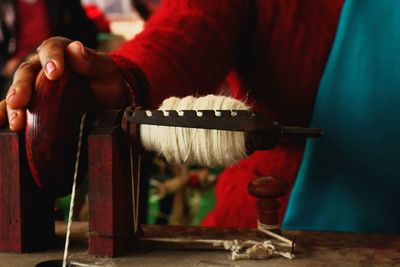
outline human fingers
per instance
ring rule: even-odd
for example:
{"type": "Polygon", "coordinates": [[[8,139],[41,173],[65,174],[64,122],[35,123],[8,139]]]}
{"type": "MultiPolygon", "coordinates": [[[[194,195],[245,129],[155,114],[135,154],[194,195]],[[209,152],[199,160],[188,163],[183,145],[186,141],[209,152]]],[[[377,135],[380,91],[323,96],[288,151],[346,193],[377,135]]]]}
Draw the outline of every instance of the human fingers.
{"type": "MultiPolygon", "coordinates": [[[[7,94],[6,100],[4,102],[8,119],[9,125],[10,130],[15,131],[19,131],[23,129],[25,122],[25,108],[29,102],[31,97],[32,89],[37,73],[40,68],[40,62],[38,56],[33,56],[28,61],[21,64],[16,71],[14,75],[12,84],[7,94]]],[[[4,114],[4,109],[3,106],[0,110],[0,114],[4,114]]]]}
{"type": "Polygon", "coordinates": [[[46,77],[50,80],[55,80],[61,77],[64,70],[65,64],[64,55],[66,47],[72,42],[71,40],[63,37],[53,37],[46,40],[38,47],[37,52],[38,52],[41,64],[45,72],[46,77]]]}
{"type": "Polygon", "coordinates": [[[15,132],[20,131],[24,128],[25,120],[25,110],[21,109],[17,110],[11,109],[7,107],[7,113],[9,125],[10,130],[15,132]]]}
{"type": "Polygon", "coordinates": [[[88,78],[91,88],[95,96],[97,104],[101,107],[110,108],[122,107],[127,101],[127,97],[125,85],[126,84],[121,77],[114,62],[107,54],[95,51],[85,47],[80,42],[76,41],[71,43],[70,43],[66,49],[66,56],[70,68],[75,72],[87,78],[88,78]]]}
{"type": "Polygon", "coordinates": [[[68,60],[69,65],[73,71],[89,78],[93,78],[102,79],[108,77],[104,75],[116,74],[117,72],[115,65],[111,58],[107,54],[90,49],[86,47],[79,41],[74,41],[68,45],[66,49],[66,53],[68,60]]]}
{"type": "Polygon", "coordinates": [[[12,83],[7,94],[6,101],[7,107],[10,109],[22,109],[26,107],[30,100],[32,91],[33,90],[32,86],[34,83],[38,72],[40,68],[40,64],[38,56],[34,56],[28,61],[21,64],[16,71],[14,75],[12,83]]]}

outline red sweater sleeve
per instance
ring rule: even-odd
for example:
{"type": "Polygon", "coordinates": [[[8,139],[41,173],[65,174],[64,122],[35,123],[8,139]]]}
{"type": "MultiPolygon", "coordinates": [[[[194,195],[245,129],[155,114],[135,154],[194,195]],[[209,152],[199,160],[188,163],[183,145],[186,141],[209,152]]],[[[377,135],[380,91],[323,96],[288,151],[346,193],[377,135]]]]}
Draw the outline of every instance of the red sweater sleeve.
{"type": "MultiPolygon", "coordinates": [[[[133,39],[125,44],[118,50],[113,52],[112,56],[119,66],[123,69],[131,68],[133,73],[147,80],[140,83],[147,85],[146,101],[148,106],[153,108],[157,106],[166,98],[170,96],[182,96],[190,94],[203,94],[215,91],[233,65],[235,51],[238,47],[239,39],[249,18],[252,0],[164,0],[156,14],[148,21],[143,32],[133,39]]],[[[139,91],[144,89],[138,87],[139,91]]]]}

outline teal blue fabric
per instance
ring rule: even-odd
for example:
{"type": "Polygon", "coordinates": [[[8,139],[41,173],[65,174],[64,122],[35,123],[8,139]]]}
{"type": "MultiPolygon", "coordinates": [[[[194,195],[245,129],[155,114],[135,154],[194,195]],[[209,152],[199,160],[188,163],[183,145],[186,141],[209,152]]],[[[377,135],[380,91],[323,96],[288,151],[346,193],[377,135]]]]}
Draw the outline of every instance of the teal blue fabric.
{"type": "Polygon", "coordinates": [[[345,0],[334,42],[318,91],[311,125],[324,127],[324,136],[319,139],[311,139],[307,141],[304,157],[295,183],[291,195],[283,224],[284,229],[322,230],[335,231],[393,233],[400,233],[400,9],[400,0],[345,0]]]}

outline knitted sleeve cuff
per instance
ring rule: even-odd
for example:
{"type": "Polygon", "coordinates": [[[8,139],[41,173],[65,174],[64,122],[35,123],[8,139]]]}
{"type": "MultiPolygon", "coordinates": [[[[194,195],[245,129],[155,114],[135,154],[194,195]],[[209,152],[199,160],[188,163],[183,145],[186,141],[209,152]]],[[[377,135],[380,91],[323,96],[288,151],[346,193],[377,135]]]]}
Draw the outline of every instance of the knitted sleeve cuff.
{"type": "Polygon", "coordinates": [[[120,55],[111,53],[110,56],[115,63],[120,74],[128,90],[127,94],[128,98],[127,104],[134,106],[139,105],[146,106],[148,97],[147,96],[149,89],[148,82],[143,72],[135,63],[124,57],[120,55]]]}

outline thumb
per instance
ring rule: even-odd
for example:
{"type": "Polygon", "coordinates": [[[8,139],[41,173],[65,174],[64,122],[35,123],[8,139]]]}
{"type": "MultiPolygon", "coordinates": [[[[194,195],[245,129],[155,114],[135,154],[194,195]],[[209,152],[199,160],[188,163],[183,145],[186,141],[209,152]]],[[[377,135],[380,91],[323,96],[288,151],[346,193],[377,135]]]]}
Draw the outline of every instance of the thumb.
{"type": "Polygon", "coordinates": [[[101,107],[114,108],[123,106],[126,102],[127,92],[125,83],[119,73],[116,65],[112,59],[106,54],[89,49],[83,46],[81,42],[76,41],[69,44],[66,48],[66,58],[71,70],[85,77],[89,80],[90,86],[95,96],[97,102],[101,107]]]}
{"type": "Polygon", "coordinates": [[[97,52],[91,49],[85,47],[82,43],[78,41],[74,41],[66,47],[66,53],[69,66],[73,71],[84,76],[88,78],[103,79],[117,72],[115,66],[115,65],[111,58],[105,53],[97,52]]]}

